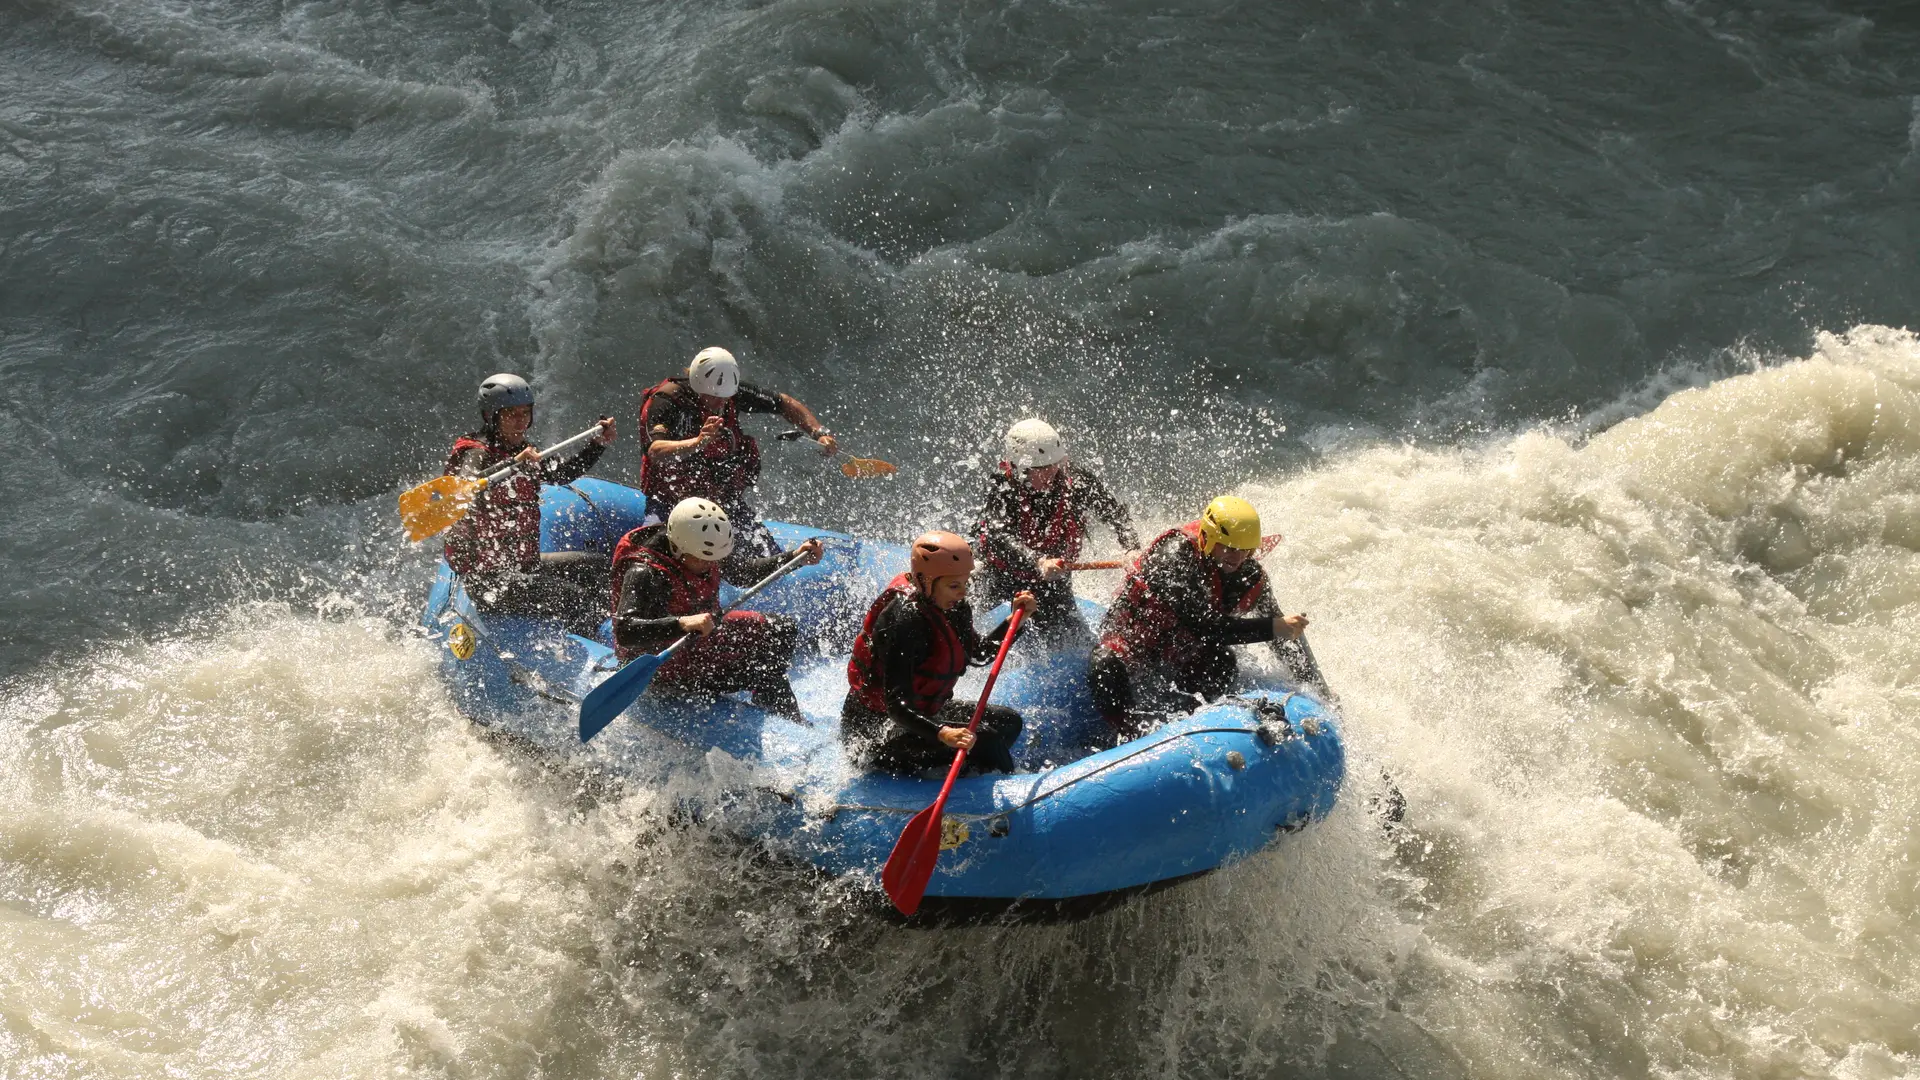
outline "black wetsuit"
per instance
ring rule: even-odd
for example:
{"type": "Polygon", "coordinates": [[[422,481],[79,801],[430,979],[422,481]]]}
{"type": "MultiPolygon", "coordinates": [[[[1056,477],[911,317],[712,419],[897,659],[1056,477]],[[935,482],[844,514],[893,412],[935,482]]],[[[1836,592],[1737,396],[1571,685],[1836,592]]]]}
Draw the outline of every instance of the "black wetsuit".
{"type": "MultiPolygon", "coordinates": [[[[1265,573],[1251,557],[1232,572],[1201,554],[1182,530],[1172,530],[1156,539],[1114,600],[1101,627],[1101,641],[1090,657],[1089,686],[1097,705],[1122,742],[1137,736],[1158,718],[1139,709],[1134,676],[1146,669],[1164,677],[1179,693],[1209,700],[1226,693],[1239,673],[1234,646],[1269,642],[1278,658],[1295,677],[1316,685],[1320,677],[1300,643],[1275,639],[1273,620],[1280,610],[1265,573]]],[[[1182,711],[1190,711],[1196,702],[1189,698],[1182,711]]]]}
{"type": "Polygon", "coordinates": [[[1122,550],[1134,550],[1139,544],[1127,507],[1113,496],[1096,475],[1069,461],[1045,491],[1034,491],[1021,474],[1003,462],[989,470],[983,507],[974,531],[982,564],[974,579],[973,592],[984,608],[991,608],[1023,590],[1034,593],[1037,605],[1028,622],[1040,637],[1056,645],[1087,642],[1090,637],[1075,600],[1070,574],[1043,581],[1037,564],[1041,558],[1077,559],[1091,518],[1097,518],[1111,527],[1122,550]]]}

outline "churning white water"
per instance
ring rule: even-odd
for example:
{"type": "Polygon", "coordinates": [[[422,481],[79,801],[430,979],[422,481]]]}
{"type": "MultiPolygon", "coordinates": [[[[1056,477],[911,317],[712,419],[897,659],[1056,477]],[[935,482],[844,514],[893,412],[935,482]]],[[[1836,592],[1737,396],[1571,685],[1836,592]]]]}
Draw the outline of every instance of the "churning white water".
{"type": "Polygon", "coordinates": [[[19,1077],[1295,1076],[1899,1078],[1920,1067],[1920,644],[1920,339],[1866,326],[1819,342],[1815,355],[1690,388],[1589,438],[1542,428],[1451,450],[1380,444],[1332,451],[1318,466],[1246,490],[1288,540],[1270,562],[1285,604],[1314,616],[1313,642],[1347,712],[1354,777],[1334,818],[1241,865],[1076,924],[912,930],[875,918],[847,884],[823,881],[679,819],[657,792],[587,790],[480,738],[449,706],[426,643],[346,604],[316,613],[270,604],[239,607],[163,640],[122,642],[9,685],[0,730],[0,1076],[19,1077]],[[1407,797],[1406,825],[1389,833],[1363,808],[1384,769],[1407,797]]]}

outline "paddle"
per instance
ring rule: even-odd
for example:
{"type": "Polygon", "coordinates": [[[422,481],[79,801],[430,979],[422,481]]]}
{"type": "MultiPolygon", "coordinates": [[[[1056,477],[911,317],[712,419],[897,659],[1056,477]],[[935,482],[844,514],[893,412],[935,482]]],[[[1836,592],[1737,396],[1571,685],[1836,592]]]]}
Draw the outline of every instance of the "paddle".
{"type": "MultiPolygon", "coordinates": [[[[417,542],[439,534],[466,516],[477,498],[488,486],[504,479],[520,465],[516,460],[479,479],[445,474],[400,494],[398,502],[400,516],[410,542],[417,542]]],[[[601,433],[602,427],[598,424],[540,452],[540,459],[545,460],[601,433]]]]}
{"type": "MultiPolygon", "coordinates": [[[[579,708],[579,732],[582,743],[589,741],[615,719],[645,691],[662,665],[697,636],[689,632],[658,653],[641,655],[632,659],[587,694],[579,708]]],[[[810,554],[804,551],[796,554],[760,581],[741,593],[734,602],[717,613],[717,618],[740,607],[767,587],[799,566],[810,554]]]]}
{"type": "MultiPolygon", "coordinates": [[[[941,848],[943,808],[967,757],[967,750],[959,749],[956,753],[942,788],[933,804],[913,817],[902,831],[883,869],[882,884],[897,909],[906,916],[916,912],[937,862],[941,848]]],[[[981,721],[995,682],[1024,617],[1024,611],[1015,609],[966,731],[974,733],[981,721]]]]}
{"type": "Polygon", "coordinates": [[[1295,646],[1290,657],[1283,657],[1283,662],[1297,679],[1306,684],[1330,704],[1337,704],[1337,699],[1328,685],[1304,634],[1290,642],[1278,643],[1284,651],[1289,646],[1295,646]]]}
{"type": "MultiPolygon", "coordinates": [[[[1068,572],[1121,569],[1131,564],[1129,559],[1116,559],[1114,560],[1080,561],[1062,563],[1061,570],[1068,572]]],[[[1267,554],[1283,540],[1282,534],[1269,534],[1261,538],[1259,549],[1256,557],[1262,557],[1267,554]]]]}
{"type": "MultiPolygon", "coordinates": [[[[846,451],[836,449],[833,455],[846,458],[839,469],[848,478],[870,478],[891,475],[898,471],[897,465],[881,460],[855,457],[846,451]]],[[[790,442],[811,437],[798,430],[790,430],[781,433],[776,437],[782,441],[790,442]]]]}

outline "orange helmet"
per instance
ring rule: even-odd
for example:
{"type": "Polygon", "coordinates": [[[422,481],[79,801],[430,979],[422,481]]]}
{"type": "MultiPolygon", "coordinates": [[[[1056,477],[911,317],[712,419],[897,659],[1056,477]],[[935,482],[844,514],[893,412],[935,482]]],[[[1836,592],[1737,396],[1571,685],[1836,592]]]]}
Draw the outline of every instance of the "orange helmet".
{"type": "Polygon", "coordinates": [[[927,580],[949,576],[964,576],[972,574],[975,564],[974,554],[966,539],[952,532],[930,531],[918,537],[911,546],[910,572],[927,580]]]}

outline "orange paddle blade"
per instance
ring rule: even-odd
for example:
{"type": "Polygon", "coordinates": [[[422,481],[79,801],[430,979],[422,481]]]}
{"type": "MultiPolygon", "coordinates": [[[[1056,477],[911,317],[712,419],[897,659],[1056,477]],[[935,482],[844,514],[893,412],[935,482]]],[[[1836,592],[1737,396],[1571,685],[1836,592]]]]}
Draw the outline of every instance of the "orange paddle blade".
{"type": "Polygon", "coordinates": [[[841,465],[842,474],[850,478],[870,478],[891,475],[898,471],[894,464],[882,460],[851,457],[841,465]]]}
{"type": "Polygon", "coordinates": [[[468,513],[477,494],[486,487],[485,480],[446,475],[421,484],[401,494],[398,501],[399,513],[409,541],[417,542],[438,534],[453,525],[468,513]]]}

